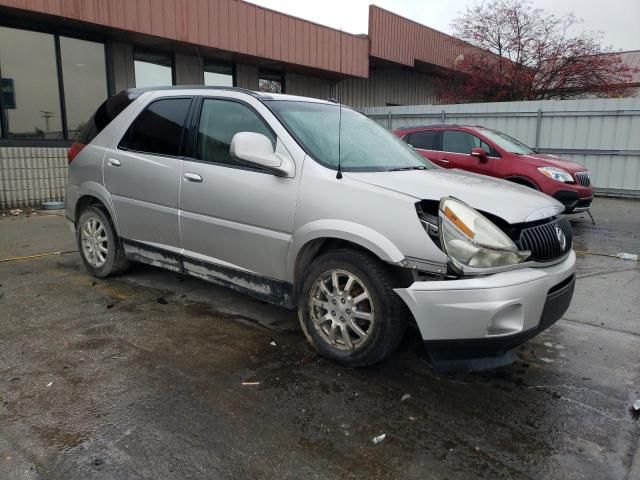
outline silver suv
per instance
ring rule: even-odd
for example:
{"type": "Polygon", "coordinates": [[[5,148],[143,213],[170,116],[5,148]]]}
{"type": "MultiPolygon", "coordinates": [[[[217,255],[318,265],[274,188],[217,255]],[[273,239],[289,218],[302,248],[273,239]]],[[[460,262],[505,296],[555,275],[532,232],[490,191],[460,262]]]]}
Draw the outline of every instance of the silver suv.
{"type": "Polygon", "coordinates": [[[69,151],[69,177],[66,195],[66,215],[76,235],[80,253],[88,271],[99,278],[124,272],[131,261],[143,262],[201,278],[297,311],[305,336],[322,355],[348,366],[378,363],[396,349],[408,324],[416,324],[435,365],[469,369],[512,362],[514,348],[555,322],[567,309],[573,293],[575,262],[570,224],[560,216],[564,206],[546,195],[506,181],[434,166],[382,127],[353,110],[328,101],[227,88],[177,87],[127,90],[104,101],[69,151]]]}

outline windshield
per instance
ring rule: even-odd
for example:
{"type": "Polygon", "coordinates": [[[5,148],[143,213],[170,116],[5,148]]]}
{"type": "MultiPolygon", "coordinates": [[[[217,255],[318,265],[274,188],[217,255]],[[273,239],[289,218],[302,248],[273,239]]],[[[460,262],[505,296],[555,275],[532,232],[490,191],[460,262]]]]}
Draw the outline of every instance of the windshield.
{"type": "Polygon", "coordinates": [[[320,163],[330,168],[337,169],[339,155],[342,171],[382,171],[437,168],[393,134],[375,122],[349,108],[343,107],[340,121],[340,106],[332,104],[281,100],[264,101],[309,154],[320,163]],[[339,124],[342,131],[339,136],[339,124]]]}
{"type": "Polygon", "coordinates": [[[504,133],[492,130],[484,129],[479,129],[480,132],[489,139],[502,148],[511,153],[523,155],[536,153],[533,150],[521,142],[504,133]]]}

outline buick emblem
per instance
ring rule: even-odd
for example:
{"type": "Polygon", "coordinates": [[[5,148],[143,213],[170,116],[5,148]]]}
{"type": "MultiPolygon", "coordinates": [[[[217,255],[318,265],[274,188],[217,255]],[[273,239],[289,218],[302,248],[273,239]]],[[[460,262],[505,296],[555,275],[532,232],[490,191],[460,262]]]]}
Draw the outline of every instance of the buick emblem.
{"type": "Polygon", "coordinates": [[[564,251],[566,247],[567,242],[566,237],[563,231],[557,226],[555,226],[555,231],[562,251],[564,251]]]}

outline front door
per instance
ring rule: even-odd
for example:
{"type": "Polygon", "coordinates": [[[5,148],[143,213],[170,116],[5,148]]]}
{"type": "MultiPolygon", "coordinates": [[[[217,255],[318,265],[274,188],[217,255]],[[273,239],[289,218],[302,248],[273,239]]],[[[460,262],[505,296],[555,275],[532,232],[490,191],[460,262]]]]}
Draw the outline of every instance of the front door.
{"type": "MultiPolygon", "coordinates": [[[[296,178],[279,177],[267,171],[250,167],[231,157],[229,150],[232,137],[239,132],[254,132],[263,134],[271,140],[278,153],[290,156],[287,150],[257,111],[247,104],[230,98],[203,98],[192,158],[184,158],[180,202],[180,220],[184,251],[184,255],[223,268],[228,275],[235,271],[263,276],[279,280],[284,279],[287,254],[293,228],[299,174],[296,178]]],[[[185,261],[185,268],[202,275],[201,266],[185,261]]]]}
{"type": "Polygon", "coordinates": [[[192,98],[180,98],[164,98],[153,101],[141,112],[128,129],[117,148],[110,148],[105,153],[103,168],[105,186],[110,193],[120,235],[125,239],[134,240],[175,251],[180,248],[180,241],[178,221],[178,211],[180,180],[182,162],[180,151],[184,125],[192,98]]]}
{"type": "Polygon", "coordinates": [[[468,132],[460,130],[445,130],[442,135],[442,150],[440,153],[440,164],[449,168],[457,168],[473,172],[487,175],[491,175],[492,167],[493,166],[490,158],[483,160],[471,155],[471,149],[478,147],[484,148],[488,155],[491,151],[490,147],[478,137],[468,132]]]}

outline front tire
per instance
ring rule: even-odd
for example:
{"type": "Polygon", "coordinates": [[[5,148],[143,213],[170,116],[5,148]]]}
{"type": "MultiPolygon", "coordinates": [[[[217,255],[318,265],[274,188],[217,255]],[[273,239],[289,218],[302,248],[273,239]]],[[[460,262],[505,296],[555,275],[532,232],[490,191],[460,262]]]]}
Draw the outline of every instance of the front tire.
{"type": "Polygon", "coordinates": [[[80,215],[76,231],[76,238],[79,252],[87,270],[95,277],[102,278],[122,273],[128,268],[130,263],[125,256],[120,241],[108,216],[102,209],[96,206],[89,206],[80,215]]]}
{"type": "Polygon", "coordinates": [[[343,249],[326,253],[314,260],[302,276],[302,284],[298,297],[298,315],[304,332],[310,342],[322,356],[347,366],[364,366],[380,362],[394,351],[402,339],[407,325],[406,310],[401,300],[393,290],[392,278],[379,260],[368,254],[354,250],[343,249]]]}

